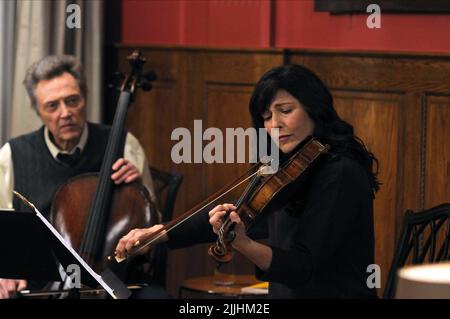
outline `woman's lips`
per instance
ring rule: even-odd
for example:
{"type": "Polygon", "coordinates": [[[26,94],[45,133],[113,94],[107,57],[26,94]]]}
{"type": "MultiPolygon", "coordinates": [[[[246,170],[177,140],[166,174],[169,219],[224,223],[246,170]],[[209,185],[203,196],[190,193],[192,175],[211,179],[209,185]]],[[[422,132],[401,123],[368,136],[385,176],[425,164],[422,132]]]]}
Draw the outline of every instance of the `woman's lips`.
{"type": "Polygon", "coordinates": [[[283,135],[279,136],[279,141],[281,142],[285,142],[291,135],[283,135]]]}

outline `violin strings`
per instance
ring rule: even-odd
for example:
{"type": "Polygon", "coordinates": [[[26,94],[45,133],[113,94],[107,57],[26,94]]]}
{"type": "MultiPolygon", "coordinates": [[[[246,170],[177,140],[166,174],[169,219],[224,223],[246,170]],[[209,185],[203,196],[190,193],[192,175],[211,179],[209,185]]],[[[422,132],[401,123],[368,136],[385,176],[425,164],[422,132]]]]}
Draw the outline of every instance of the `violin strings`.
{"type": "MultiPolygon", "coordinates": [[[[258,176],[255,176],[256,177],[252,179],[247,187],[244,191],[241,197],[236,204],[237,209],[247,200],[248,195],[252,193],[258,184],[260,180],[260,179],[255,178],[258,176]]],[[[221,227],[221,236],[224,233],[226,228],[231,227],[233,227],[229,225],[233,223],[228,215],[225,220],[221,227]]],[[[266,164],[259,169],[257,173],[260,172],[264,171],[264,170],[267,166],[266,164]]],[[[251,178],[254,176],[249,176],[251,178]]]]}
{"type": "Polygon", "coordinates": [[[136,250],[135,250],[133,254],[134,254],[150,245],[163,236],[186,221],[190,218],[197,214],[212,203],[216,201],[235,189],[241,185],[245,182],[252,178],[256,175],[259,174],[263,167],[261,167],[255,172],[238,183],[225,192],[209,202],[205,204],[196,211],[190,215],[183,219],[181,221],[167,229],[165,232],[163,231],[153,238],[153,239],[141,246],[136,250]]]}

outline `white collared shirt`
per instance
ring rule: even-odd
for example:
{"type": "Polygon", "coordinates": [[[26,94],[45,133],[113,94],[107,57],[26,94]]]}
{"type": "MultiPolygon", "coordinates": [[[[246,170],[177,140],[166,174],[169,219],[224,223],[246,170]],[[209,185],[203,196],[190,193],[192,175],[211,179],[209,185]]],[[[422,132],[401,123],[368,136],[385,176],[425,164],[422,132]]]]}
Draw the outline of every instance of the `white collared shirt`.
{"type": "MultiPolygon", "coordinates": [[[[13,209],[13,195],[12,191],[14,190],[14,173],[11,148],[9,143],[6,143],[0,150],[0,209],[13,209]]],[[[142,176],[143,183],[149,191],[152,200],[156,203],[156,199],[153,184],[144,151],[138,140],[131,133],[127,133],[124,150],[124,158],[130,161],[138,169],[142,176]]],[[[84,128],[78,144],[69,152],[60,150],[51,140],[46,126],[44,130],[44,136],[45,142],[52,156],[57,160],[57,155],[60,153],[72,154],[78,148],[83,151],[88,139],[88,125],[86,124],[84,128]]]]}
{"type": "Polygon", "coordinates": [[[86,145],[88,136],[88,127],[87,123],[86,123],[83,129],[80,139],[78,143],[73,149],[69,151],[65,151],[58,148],[53,142],[50,137],[50,133],[47,127],[44,127],[44,136],[45,142],[52,156],[55,160],[59,161],[57,157],[59,153],[63,154],[67,154],[71,155],[75,153],[76,149],[78,148],[80,149],[80,153],[82,153],[86,145]]]}

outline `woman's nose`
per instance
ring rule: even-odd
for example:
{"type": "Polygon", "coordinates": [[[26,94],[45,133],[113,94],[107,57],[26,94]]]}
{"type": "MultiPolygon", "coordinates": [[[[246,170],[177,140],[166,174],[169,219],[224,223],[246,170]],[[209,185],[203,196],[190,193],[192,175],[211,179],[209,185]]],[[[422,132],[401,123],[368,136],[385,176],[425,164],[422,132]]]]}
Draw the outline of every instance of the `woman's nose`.
{"type": "Polygon", "coordinates": [[[281,128],[282,124],[282,122],[279,116],[279,115],[274,112],[272,115],[271,122],[271,127],[274,128],[281,128]]]}

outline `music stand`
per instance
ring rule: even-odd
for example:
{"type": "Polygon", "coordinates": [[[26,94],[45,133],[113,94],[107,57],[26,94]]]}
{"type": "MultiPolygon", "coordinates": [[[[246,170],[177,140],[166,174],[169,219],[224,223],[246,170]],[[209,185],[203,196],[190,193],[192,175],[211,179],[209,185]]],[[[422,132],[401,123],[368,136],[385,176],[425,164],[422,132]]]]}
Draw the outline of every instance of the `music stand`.
{"type": "Polygon", "coordinates": [[[22,279],[44,281],[62,281],[59,271],[59,263],[66,269],[69,264],[79,265],[81,283],[90,287],[96,287],[101,286],[113,299],[127,299],[132,293],[108,268],[99,275],[79,256],[71,246],[66,243],[62,237],[31,203],[34,212],[0,211],[0,242],[9,243],[2,246],[2,262],[0,262],[0,278],[22,279]]]}

